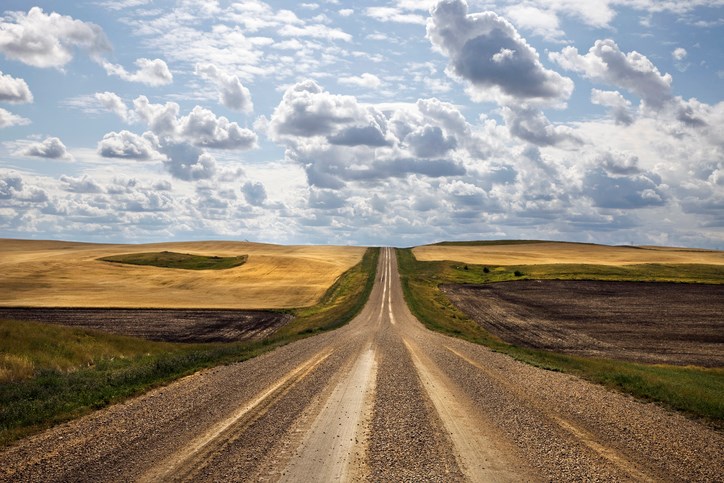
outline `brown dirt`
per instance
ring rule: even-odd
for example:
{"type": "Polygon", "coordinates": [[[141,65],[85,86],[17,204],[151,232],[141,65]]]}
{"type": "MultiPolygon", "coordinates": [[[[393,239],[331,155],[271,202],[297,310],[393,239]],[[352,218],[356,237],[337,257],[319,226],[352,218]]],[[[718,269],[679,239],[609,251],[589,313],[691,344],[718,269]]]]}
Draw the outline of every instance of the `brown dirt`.
{"type": "Polygon", "coordinates": [[[210,310],[84,309],[50,308],[0,308],[0,319],[7,319],[40,322],[73,327],[92,329],[119,335],[133,336],[156,341],[191,343],[233,342],[237,341],[263,338],[291,320],[292,316],[288,314],[262,311],[210,310]]]}
{"type": "Polygon", "coordinates": [[[602,357],[641,362],[724,367],[724,285],[579,281],[518,281],[482,285],[449,285],[442,288],[454,304],[492,333],[508,342],[523,346],[587,356],[602,357]]]}

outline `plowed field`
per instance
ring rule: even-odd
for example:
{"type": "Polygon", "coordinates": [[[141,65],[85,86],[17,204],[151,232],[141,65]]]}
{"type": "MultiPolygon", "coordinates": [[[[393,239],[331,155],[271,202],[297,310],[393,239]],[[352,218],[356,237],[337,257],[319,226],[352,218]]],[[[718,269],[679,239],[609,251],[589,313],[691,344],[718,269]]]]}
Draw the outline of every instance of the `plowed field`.
{"type": "Polygon", "coordinates": [[[508,342],[523,346],[581,355],[642,362],[724,367],[724,285],[579,281],[536,281],[532,280],[478,285],[450,285],[442,288],[457,306],[489,331],[508,342]]]}

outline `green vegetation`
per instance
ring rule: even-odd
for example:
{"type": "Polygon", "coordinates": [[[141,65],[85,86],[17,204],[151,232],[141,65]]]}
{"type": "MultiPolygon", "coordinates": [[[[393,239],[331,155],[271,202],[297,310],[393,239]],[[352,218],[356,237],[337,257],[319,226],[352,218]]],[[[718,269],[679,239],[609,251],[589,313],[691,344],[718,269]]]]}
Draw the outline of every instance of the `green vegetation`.
{"type": "Polygon", "coordinates": [[[173,344],[112,335],[97,331],[21,321],[0,321],[0,446],[32,433],[144,392],[204,368],[246,360],[272,349],[318,332],[337,328],[352,319],[366,303],[375,278],[379,249],[368,249],[361,262],[342,274],[317,305],[292,311],[298,317],[266,340],[225,344],[173,344]]]}
{"type": "Polygon", "coordinates": [[[643,399],[657,402],[697,417],[702,417],[720,427],[724,425],[724,369],[641,364],[611,360],[587,358],[520,347],[506,343],[481,327],[453,305],[439,288],[442,283],[484,283],[520,279],[515,276],[516,269],[524,273],[522,279],[629,280],[724,283],[724,269],[706,265],[640,265],[621,267],[590,265],[534,265],[514,267],[490,267],[486,273],[483,266],[469,265],[467,270],[453,262],[421,262],[416,260],[410,249],[396,251],[404,295],[413,314],[428,328],[486,346],[495,351],[507,354],[519,360],[542,368],[574,374],[591,381],[611,387],[643,399]]]}
{"type": "Polygon", "coordinates": [[[98,259],[100,260],[113,263],[137,265],[152,266],[163,268],[181,269],[190,270],[222,270],[237,267],[245,263],[249,257],[246,255],[232,257],[205,256],[180,253],[165,251],[159,252],[137,253],[109,256],[98,259]]]}

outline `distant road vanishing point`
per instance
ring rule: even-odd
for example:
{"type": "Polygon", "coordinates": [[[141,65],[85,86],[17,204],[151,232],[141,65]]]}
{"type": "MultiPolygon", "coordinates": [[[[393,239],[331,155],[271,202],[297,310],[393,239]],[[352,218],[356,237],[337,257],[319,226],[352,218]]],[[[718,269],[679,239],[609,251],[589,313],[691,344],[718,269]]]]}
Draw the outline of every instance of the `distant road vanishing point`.
{"type": "Polygon", "coordinates": [[[724,436],[710,427],[654,405],[643,403],[569,375],[539,369],[477,345],[426,330],[410,313],[404,301],[393,249],[383,249],[373,290],[365,308],[352,322],[337,330],[301,340],[245,362],[205,370],[128,401],[24,439],[0,451],[0,480],[7,481],[551,481],[613,480],[660,481],[717,481],[724,475],[724,436]]]}

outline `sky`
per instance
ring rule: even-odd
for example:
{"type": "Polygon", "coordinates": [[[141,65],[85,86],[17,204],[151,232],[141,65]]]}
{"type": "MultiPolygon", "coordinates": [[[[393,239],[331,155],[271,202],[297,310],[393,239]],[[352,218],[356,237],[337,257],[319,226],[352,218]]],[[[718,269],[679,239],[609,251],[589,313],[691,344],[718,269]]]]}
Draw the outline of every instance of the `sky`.
{"type": "Polygon", "coordinates": [[[0,6],[0,237],[124,243],[222,239],[294,244],[386,245],[409,246],[445,240],[538,239],[602,243],[724,248],[724,0],[710,0],[346,1],[120,0],[56,1],[3,0],[0,6]]]}

